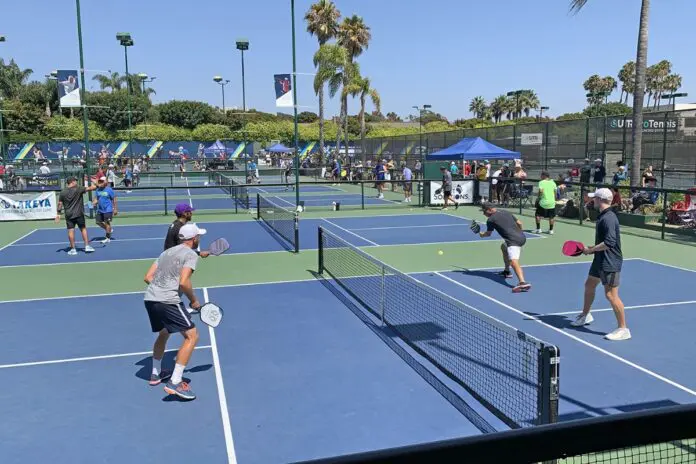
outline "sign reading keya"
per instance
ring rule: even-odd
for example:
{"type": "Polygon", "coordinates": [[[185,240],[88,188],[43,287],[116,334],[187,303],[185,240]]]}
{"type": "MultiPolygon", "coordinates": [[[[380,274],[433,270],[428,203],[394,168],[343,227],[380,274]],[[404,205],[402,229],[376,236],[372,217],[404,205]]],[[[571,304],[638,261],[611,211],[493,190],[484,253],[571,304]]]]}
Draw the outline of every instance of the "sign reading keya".
{"type": "Polygon", "coordinates": [[[57,74],[58,92],[60,100],[60,107],[80,107],[81,105],[79,81],[76,70],[58,70],[57,74]]]}
{"type": "MultiPolygon", "coordinates": [[[[452,181],[452,195],[451,199],[460,204],[473,204],[473,188],[474,182],[471,180],[464,180],[462,181],[452,181]]],[[[440,182],[430,181],[430,205],[444,205],[444,193],[442,187],[442,183],[440,182]]]]}
{"type": "MultiPolygon", "coordinates": [[[[668,133],[675,133],[678,128],[678,118],[670,118],[666,119],[663,117],[653,118],[649,117],[645,117],[643,123],[643,133],[660,133],[665,131],[665,125],[668,133]]],[[[613,117],[607,118],[607,129],[610,131],[623,131],[625,129],[631,131],[633,122],[630,117],[625,118],[613,117]]]]}
{"type": "Polygon", "coordinates": [[[32,220],[41,219],[54,219],[57,213],[56,194],[52,190],[51,192],[40,192],[16,194],[0,194],[0,221],[32,220]]]}

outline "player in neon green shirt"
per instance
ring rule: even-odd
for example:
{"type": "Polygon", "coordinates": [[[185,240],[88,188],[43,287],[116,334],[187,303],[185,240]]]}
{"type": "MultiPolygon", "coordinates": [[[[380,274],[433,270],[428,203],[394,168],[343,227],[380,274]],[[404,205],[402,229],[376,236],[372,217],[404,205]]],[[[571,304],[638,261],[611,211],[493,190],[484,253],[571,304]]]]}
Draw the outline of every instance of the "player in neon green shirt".
{"type": "Polygon", "coordinates": [[[548,219],[549,223],[549,234],[554,234],[555,212],[556,201],[555,198],[557,187],[556,183],[550,179],[549,173],[546,171],[541,172],[541,180],[538,185],[538,198],[536,208],[536,228],[535,233],[541,233],[541,218],[548,219]]]}

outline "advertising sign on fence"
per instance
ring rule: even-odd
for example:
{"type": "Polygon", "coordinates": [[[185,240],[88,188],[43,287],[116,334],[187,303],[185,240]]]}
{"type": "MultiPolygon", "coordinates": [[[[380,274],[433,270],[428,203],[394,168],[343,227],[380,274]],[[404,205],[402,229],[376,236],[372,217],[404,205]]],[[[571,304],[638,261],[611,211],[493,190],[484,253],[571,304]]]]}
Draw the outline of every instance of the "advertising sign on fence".
{"type": "MultiPolygon", "coordinates": [[[[670,118],[666,119],[663,117],[653,118],[655,117],[645,117],[643,124],[643,133],[663,133],[665,130],[665,123],[667,126],[667,133],[675,133],[678,128],[678,118],[670,118]]],[[[607,120],[607,129],[610,131],[616,131],[631,130],[633,121],[630,117],[623,118],[619,117],[609,117],[607,120]]]]}
{"type": "MultiPolygon", "coordinates": [[[[452,184],[453,187],[452,192],[452,200],[460,204],[473,204],[473,194],[474,180],[463,180],[461,181],[453,181],[452,184]]],[[[430,205],[444,205],[444,193],[442,187],[442,183],[440,182],[430,181],[430,205]]]]}
{"type": "Polygon", "coordinates": [[[543,133],[522,133],[520,141],[521,145],[543,145],[543,133]]]}
{"type": "Polygon", "coordinates": [[[45,219],[54,219],[57,213],[56,193],[52,191],[48,192],[38,192],[13,194],[7,193],[0,193],[0,221],[30,220],[45,219]]]}

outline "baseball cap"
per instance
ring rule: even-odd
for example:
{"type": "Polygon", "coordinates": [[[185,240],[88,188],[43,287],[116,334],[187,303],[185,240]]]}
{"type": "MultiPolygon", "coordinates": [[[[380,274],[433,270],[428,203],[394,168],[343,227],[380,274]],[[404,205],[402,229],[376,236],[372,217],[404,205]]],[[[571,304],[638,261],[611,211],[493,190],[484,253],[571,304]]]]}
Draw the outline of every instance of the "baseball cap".
{"type": "Polygon", "coordinates": [[[440,169],[447,169],[447,166],[446,165],[442,165],[441,164],[440,169]]]}
{"type": "Polygon", "coordinates": [[[496,205],[490,202],[483,202],[481,205],[481,210],[484,211],[491,209],[493,209],[497,206],[496,205]]]}
{"type": "Polygon", "coordinates": [[[98,179],[100,181],[105,181],[107,180],[106,177],[103,176],[98,179]]]}
{"type": "Polygon", "coordinates": [[[186,203],[181,203],[177,204],[174,211],[177,216],[180,216],[186,213],[195,211],[195,210],[190,204],[186,203]]]}
{"type": "Polygon", "coordinates": [[[588,197],[593,198],[597,198],[601,200],[607,201],[611,201],[613,198],[613,194],[611,190],[607,188],[602,188],[598,189],[594,192],[588,194],[588,197]]]}
{"type": "Polygon", "coordinates": [[[189,240],[201,235],[204,235],[208,232],[204,229],[200,229],[196,224],[192,223],[188,223],[181,227],[179,234],[179,239],[184,240],[189,240]]]}

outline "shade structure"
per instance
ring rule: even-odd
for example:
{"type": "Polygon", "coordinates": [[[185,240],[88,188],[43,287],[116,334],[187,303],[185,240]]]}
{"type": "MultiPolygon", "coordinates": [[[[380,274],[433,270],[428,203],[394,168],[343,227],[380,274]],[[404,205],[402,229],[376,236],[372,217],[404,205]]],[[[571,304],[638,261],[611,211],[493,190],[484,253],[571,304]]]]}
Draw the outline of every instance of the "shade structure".
{"type": "Polygon", "coordinates": [[[520,159],[522,155],[518,152],[507,150],[497,146],[479,137],[473,138],[465,138],[451,146],[433,153],[426,156],[426,160],[433,161],[458,160],[474,160],[497,159],[520,159]]]}

